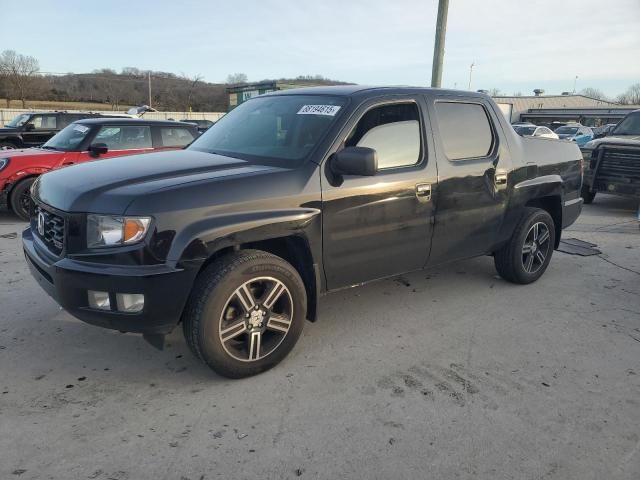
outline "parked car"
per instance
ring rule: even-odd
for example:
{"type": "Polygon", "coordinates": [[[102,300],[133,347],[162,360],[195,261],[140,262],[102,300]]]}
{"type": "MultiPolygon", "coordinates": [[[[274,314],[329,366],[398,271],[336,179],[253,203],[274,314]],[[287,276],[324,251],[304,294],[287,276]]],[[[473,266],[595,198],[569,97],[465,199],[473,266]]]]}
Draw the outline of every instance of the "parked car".
{"type": "Polygon", "coordinates": [[[563,139],[576,142],[577,146],[583,146],[593,138],[593,133],[591,129],[580,124],[567,124],[556,129],[555,132],[561,140],[563,139]]]}
{"type": "Polygon", "coordinates": [[[545,272],[564,228],[574,223],[581,210],[581,153],[575,143],[542,141],[516,135],[491,97],[477,93],[422,88],[339,86],[295,89],[261,95],[240,104],[184,150],[139,155],[134,162],[124,158],[73,166],[45,174],[34,183],[31,225],[23,234],[23,245],[29,268],[42,287],[70,313],[85,322],[117,330],[142,333],[149,342],[159,347],[180,321],[191,351],[213,369],[228,378],[255,375],[279,363],[295,345],[306,319],[316,320],[319,297],[328,292],[473,256],[494,255],[496,269],[505,280],[524,285],[535,281],[545,272]]]}
{"type": "Polygon", "coordinates": [[[615,127],[608,136],[590,141],[581,148],[584,159],[584,182],[582,190],[582,196],[585,203],[589,204],[593,202],[597,192],[604,192],[619,195],[640,198],[640,109],[625,116],[615,127]]]}
{"type": "Polygon", "coordinates": [[[560,137],[548,128],[543,126],[527,125],[517,125],[513,128],[519,135],[524,136],[538,137],[558,139],[560,137]]]}
{"type": "Polygon", "coordinates": [[[180,121],[182,122],[195,124],[197,126],[199,133],[203,133],[208,129],[214,124],[214,122],[209,120],[198,120],[188,119],[184,119],[180,121]]]}
{"type": "Polygon", "coordinates": [[[48,141],[40,148],[0,151],[0,205],[7,205],[19,218],[29,219],[30,188],[36,178],[41,174],[50,170],[87,161],[146,152],[153,150],[182,148],[199,135],[196,128],[193,124],[147,120],[105,117],[78,121],[68,126],[48,141]]]}
{"type": "Polygon", "coordinates": [[[24,148],[39,146],[45,143],[57,133],[71,123],[81,119],[102,117],[102,114],[91,113],[47,112],[33,112],[20,114],[11,120],[4,128],[0,128],[0,150],[24,148]]]}
{"type": "Polygon", "coordinates": [[[601,126],[593,128],[592,127],[593,135],[593,139],[601,138],[605,137],[610,134],[617,124],[606,124],[601,126]]]}

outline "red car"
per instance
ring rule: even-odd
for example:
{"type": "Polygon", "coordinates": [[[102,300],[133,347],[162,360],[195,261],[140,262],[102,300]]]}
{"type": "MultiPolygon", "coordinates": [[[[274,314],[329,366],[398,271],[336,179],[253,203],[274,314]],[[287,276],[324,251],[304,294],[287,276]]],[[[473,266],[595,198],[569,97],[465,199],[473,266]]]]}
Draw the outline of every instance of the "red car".
{"type": "Polygon", "coordinates": [[[77,121],[63,129],[41,147],[18,150],[0,150],[0,204],[6,204],[18,217],[27,220],[29,216],[30,188],[37,176],[53,169],[88,161],[165,149],[175,149],[182,148],[191,143],[199,134],[196,125],[181,122],[118,118],[96,118],[77,121]]]}

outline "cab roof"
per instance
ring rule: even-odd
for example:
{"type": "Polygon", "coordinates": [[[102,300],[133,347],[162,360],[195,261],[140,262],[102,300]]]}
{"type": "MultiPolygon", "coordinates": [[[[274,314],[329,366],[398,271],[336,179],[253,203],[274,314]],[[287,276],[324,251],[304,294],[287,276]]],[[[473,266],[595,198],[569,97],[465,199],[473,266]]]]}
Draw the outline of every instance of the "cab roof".
{"type": "Polygon", "coordinates": [[[151,126],[155,125],[160,126],[181,126],[191,128],[195,128],[195,125],[190,123],[166,120],[157,120],[136,118],[116,117],[101,117],[95,118],[91,118],[81,119],[74,122],[83,124],[92,125],[147,125],[151,126]]]}
{"type": "Polygon", "coordinates": [[[260,96],[275,95],[323,95],[346,96],[366,95],[370,93],[371,95],[388,94],[401,94],[432,93],[436,92],[445,95],[463,95],[467,97],[479,97],[486,98],[487,95],[479,92],[423,87],[401,86],[374,86],[352,85],[339,85],[337,86],[327,86],[307,87],[281,90],[262,95],[260,96]]]}

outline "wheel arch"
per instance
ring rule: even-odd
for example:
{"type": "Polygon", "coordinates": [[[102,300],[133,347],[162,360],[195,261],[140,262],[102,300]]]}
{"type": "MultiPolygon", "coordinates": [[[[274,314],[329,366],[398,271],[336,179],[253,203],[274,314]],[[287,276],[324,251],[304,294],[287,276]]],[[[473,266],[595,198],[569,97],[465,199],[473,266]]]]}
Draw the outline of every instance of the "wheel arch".
{"type": "Polygon", "coordinates": [[[12,136],[7,136],[0,139],[0,143],[10,143],[16,146],[16,148],[22,148],[24,145],[23,141],[21,137],[16,135],[10,135],[12,136]]]}
{"type": "Polygon", "coordinates": [[[283,258],[297,270],[303,280],[307,294],[307,318],[311,321],[315,321],[317,314],[317,304],[320,293],[324,288],[324,279],[322,275],[321,256],[321,218],[319,209],[304,208],[290,211],[270,212],[254,212],[224,219],[219,217],[205,221],[207,229],[194,228],[201,233],[196,234],[192,232],[184,236],[178,235],[174,241],[168,256],[170,260],[173,253],[179,255],[178,263],[200,263],[198,275],[213,261],[239,250],[248,249],[261,250],[283,258]]]}
{"type": "Polygon", "coordinates": [[[7,182],[6,193],[6,202],[9,209],[13,208],[11,199],[13,191],[17,185],[26,180],[31,179],[35,179],[42,174],[31,172],[19,177],[14,177],[7,182]]]}
{"type": "Polygon", "coordinates": [[[558,249],[562,232],[562,200],[560,194],[545,196],[531,199],[525,203],[525,207],[532,207],[541,209],[547,211],[554,221],[555,237],[554,248],[558,249]]]}

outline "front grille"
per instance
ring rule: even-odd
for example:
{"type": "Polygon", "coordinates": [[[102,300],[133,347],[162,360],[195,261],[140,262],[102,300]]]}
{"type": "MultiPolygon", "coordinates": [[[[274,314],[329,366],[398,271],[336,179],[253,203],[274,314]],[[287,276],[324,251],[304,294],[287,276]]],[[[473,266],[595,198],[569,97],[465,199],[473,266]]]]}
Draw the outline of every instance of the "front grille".
{"type": "Polygon", "coordinates": [[[65,233],[65,219],[61,216],[39,205],[35,205],[32,229],[35,233],[39,237],[52,253],[59,256],[62,252],[64,247],[65,233]]]}
{"type": "Polygon", "coordinates": [[[597,169],[597,175],[594,181],[597,188],[606,189],[606,185],[614,183],[623,184],[631,184],[640,185],[640,149],[615,149],[605,146],[600,163],[597,169]]]}

